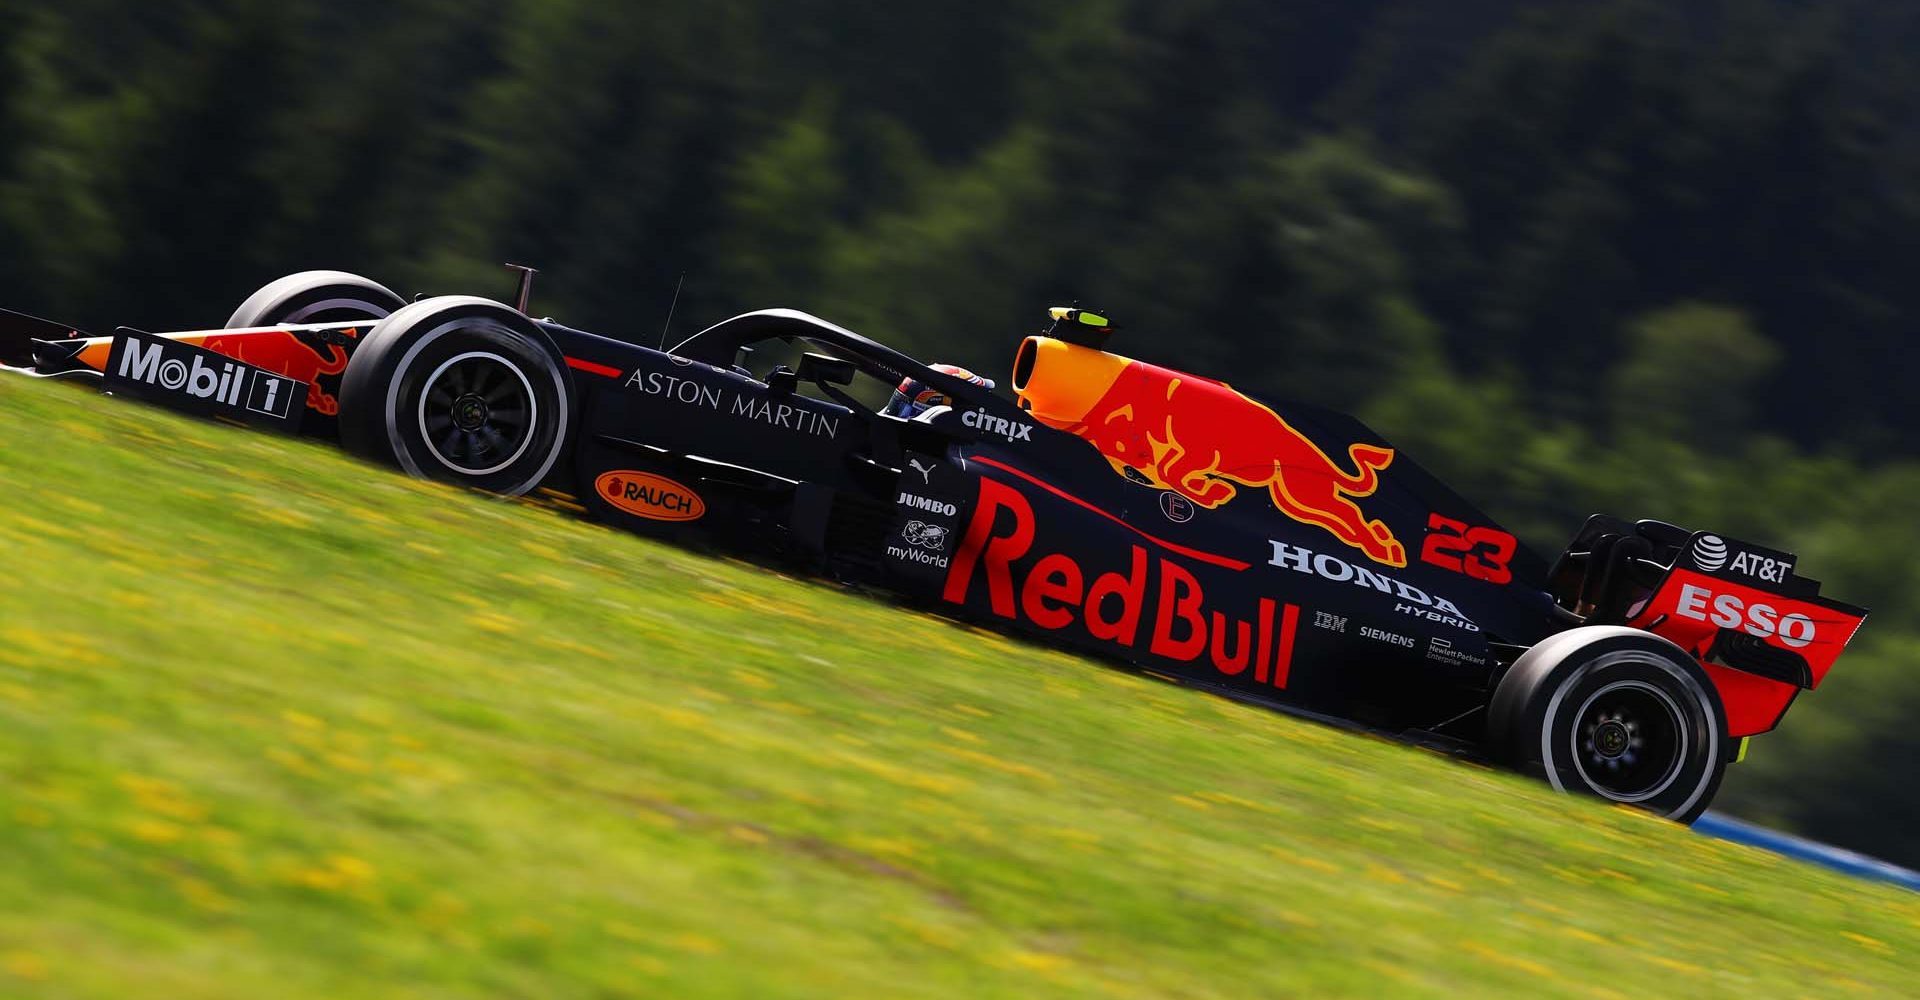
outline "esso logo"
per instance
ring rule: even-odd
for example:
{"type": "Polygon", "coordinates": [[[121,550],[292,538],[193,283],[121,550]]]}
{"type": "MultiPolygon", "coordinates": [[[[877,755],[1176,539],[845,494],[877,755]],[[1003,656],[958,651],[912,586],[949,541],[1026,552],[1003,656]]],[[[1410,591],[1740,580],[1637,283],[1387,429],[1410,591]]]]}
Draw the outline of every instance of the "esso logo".
{"type": "Polygon", "coordinates": [[[1810,618],[1800,613],[1789,613],[1783,617],[1774,606],[1759,602],[1747,603],[1735,594],[1716,594],[1704,587],[1686,583],[1681,588],[1675,609],[1678,616],[1711,623],[1722,628],[1740,628],[1752,635],[1763,638],[1777,638],[1789,647],[1800,648],[1812,644],[1816,637],[1815,622],[1810,618]]]}

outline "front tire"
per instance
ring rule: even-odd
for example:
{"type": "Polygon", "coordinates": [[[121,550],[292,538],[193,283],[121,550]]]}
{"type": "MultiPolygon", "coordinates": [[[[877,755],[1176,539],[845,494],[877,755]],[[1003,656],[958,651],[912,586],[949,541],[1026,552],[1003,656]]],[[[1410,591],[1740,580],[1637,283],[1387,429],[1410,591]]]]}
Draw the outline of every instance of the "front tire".
{"type": "Polygon", "coordinates": [[[1672,642],[1639,630],[1614,626],[1586,626],[1551,636],[1521,656],[1499,683],[1488,710],[1489,747],[1512,766],[1548,781],[1556,790],[1578,792],[1642,808],[1688,824],[1707,808],[1725,772],[1728,745],[1724,710],[1712,684],[1695,661],[1672,642]]]}
{"type": "Polygon", "coordinates": [[[520,495],[537,487],[553,469],[567,444],[572,388],[562,357],[542,332],[517,311],[499,303],[471,296],[445,296],[408,304],[374,326],[354,354],[341,384],[341,439],[349,452],[396,466],[416,477],[445,481],[507,495],[520,495]]]}
{"type": "Polygon", "coordinates": [[[287,275],[264,286],[247,298],[227,320],[224,329],[239,329],[301,324],[348,322],[362,319],[379,320],[406,304],[395,292],[370,279],[342,271],[316,270],[287,275]]]}

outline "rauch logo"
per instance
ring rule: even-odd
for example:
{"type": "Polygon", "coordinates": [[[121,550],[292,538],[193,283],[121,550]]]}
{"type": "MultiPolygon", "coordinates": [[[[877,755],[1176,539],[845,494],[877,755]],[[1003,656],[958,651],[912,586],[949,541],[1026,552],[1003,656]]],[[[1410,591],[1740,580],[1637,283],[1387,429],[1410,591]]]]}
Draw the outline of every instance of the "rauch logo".
{"type": "Polygon", "coordinates": [[[697,493],[676,481],[654,474],[629,470],[616,470],[601,474],[595,481],[596,492],[606,501],[624,512],[648,519],[675,522],[698,520],[706,511],[704,501],[697,493]]]}

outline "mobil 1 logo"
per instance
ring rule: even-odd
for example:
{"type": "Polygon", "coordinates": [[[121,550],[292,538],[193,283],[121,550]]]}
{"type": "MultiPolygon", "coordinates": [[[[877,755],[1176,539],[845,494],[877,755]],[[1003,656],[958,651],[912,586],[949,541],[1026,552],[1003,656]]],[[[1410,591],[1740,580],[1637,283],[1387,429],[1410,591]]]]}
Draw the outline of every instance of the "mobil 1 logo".
{"type": "Polygon", "coordinates": [[[295,431],[304,412],[307,384],[199,347],[122,327],[113,338],[104,373],[108,387],[193,414],[220,417],[291,432],[295,431]]]}

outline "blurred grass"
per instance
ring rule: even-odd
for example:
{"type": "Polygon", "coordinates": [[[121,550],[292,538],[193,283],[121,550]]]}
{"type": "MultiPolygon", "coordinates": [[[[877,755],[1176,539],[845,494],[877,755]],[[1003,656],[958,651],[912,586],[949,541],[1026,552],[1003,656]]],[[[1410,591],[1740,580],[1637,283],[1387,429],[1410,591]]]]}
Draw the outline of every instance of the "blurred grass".
{"type": "Polygon", "coordinates": [[[850,594],[359,466],[317,447],[202,424],[48,385],[3,379],[0,394],[0,997],[884,996],[1852,996],[1920,991],[1920,895],[1849,879],[1419,751],[1232,704],[850,594]]]}

